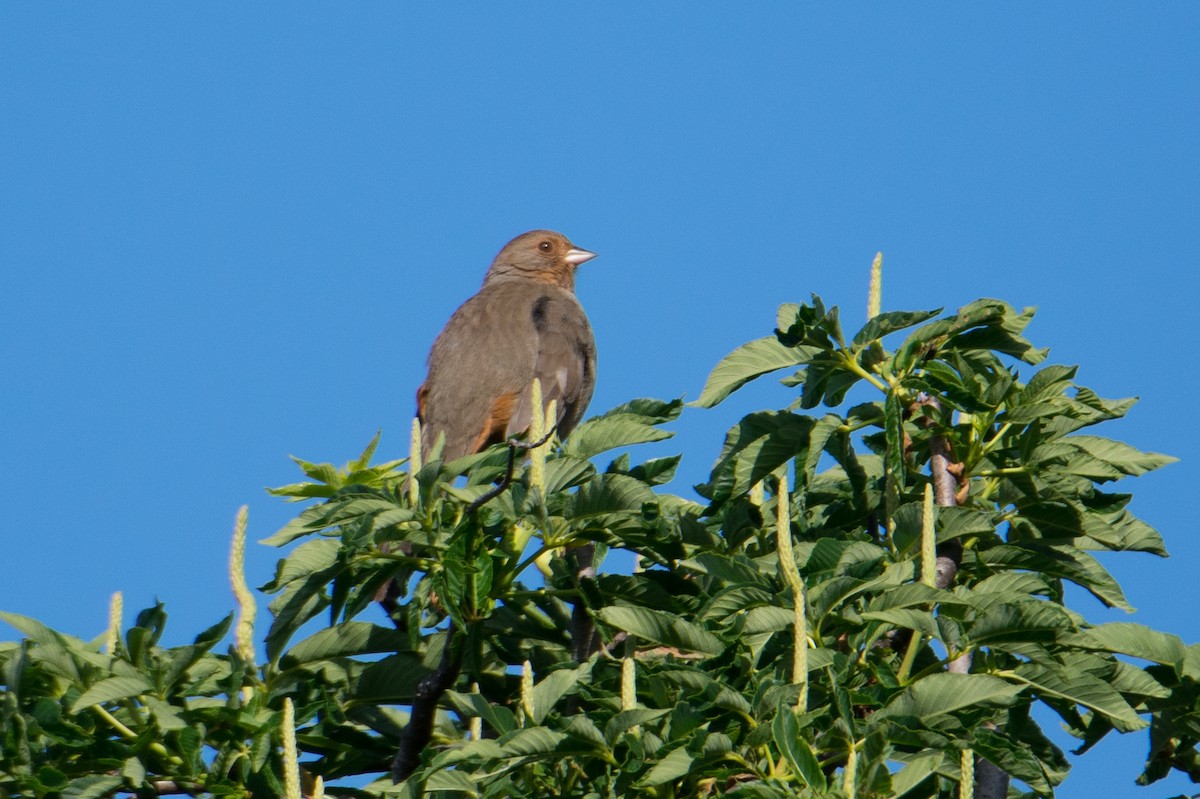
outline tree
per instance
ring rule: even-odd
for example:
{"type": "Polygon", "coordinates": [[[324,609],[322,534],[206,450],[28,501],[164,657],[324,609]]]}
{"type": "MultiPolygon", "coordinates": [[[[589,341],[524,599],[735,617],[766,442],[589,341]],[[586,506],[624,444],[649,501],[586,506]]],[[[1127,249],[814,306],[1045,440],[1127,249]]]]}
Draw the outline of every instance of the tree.
{"type": "Polygon", "coordinates": [[[665,493],[679,456],[633,462],[637,444],[666,439],[683,402],[637,399],[587,421],[560,447],[538,446],[524,463],[513,444],[454,461],[371,463],[376,441],[346,467],[298,461],[308,479],[272,493],[313,503],[265,543],[289,548],[264,590],[273,595],[265,665],[256,665],[251,626],[244,617],[227,654],[216,651],[235,621],[232,614],[183,647],[162,648],[163,608],[144,609],[130,629],[85,642],[13,614],[3,615],[26,639],[0,646],[0,795],[93,797],[118,794],[319,795],[326,789],[344,795],[544,796],[939,797],[1004,795],[1009,780],[1045,797],[1067,776],[1068,763],[1030,715],[1036,702],[1058,714],[1086,751],[1108,733],[1150,730],[1143,784],[1179,768],[1200,781],[1200,647],[1134,623],[1092,624],[1064,603],[1064,585],[1079,585],[1107,606],[1128,607],[1120,587],[1091,552],[1128,551],[1165,555],[1163,540],[1106,484],[1160,467],[1173,459],[1081,431],[1123,416],[1135,401],[1101,399],[1022,336],[1033,313],[983,299],[944,317],[937,311],[877,313],[848,341],[834,309],[813,301],[780,306],[773,333],[730,352],[714,369],[697,404],[711,408],[752,379],[786,368],[797,397],[791,408],[749,414],[731,428],[698,502],[665,493]],[[605,572],[602,561],[615,548],[636,554],[633,574],[605,572]],[[379,600],[387,621],[369,621],[379,600]],[[618,451],[602,471],[592,461],[618,451]],[[593,545],[594,564],[578,558],[593,545]]]}

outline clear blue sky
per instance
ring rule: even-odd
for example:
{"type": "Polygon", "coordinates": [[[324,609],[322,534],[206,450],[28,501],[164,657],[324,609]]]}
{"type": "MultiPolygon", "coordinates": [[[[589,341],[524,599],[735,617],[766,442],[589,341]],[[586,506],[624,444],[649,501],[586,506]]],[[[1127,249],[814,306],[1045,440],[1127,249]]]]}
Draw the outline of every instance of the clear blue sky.
{"type": "MultiPolygon", "coordinates": [[[[537,226],[558,229],[602,256],[581,269],[577,290],[597,332],[600,377],[593,412],[637,396],[697,396],[709,369],[728,349],[771,330],[776,304],[818,293],[860,323],[871,256],[885,252],[885,308],[955,307],[983,295],[1041,308],[1029,335],[1104,396],[1141,395],[1142,402],[1107,434],[1183,459],[1159,473],[1131,482],[1137,512],[1164,532],[1172,559],[1133,554],[1107,559],[1145,623],[1200,642],[1196,485],[1196,240],[1200,227],[1200,4],[856,5],[851,10],[800,10],[800,4],[472,4],[42,4],[0,5],[0,398],[4,576],[0,605],[87,638],[102,631],[109,594],[123,590],[130,613],[159,597],[168,604],[171,641],[183,642],[231,608],[224,566],[235,508],[249,502],[252,537],[269,535],[298,509],[262,492],[299,476],[286,455],[344,462],[383,428],[382,456],[402,455],[429,344],[451,311],[477,287],[494,252],[513,235],[537,226]]],[[[705,477],[726,428],[746,411],[787,403],[783,389],[765,384],[712,411],[689,409],[661,452],[686,452],[679,492],[705,477]]],[[[1146,748],[1143,734],[1110,740],[1080,761],[1062,796],[1163,796],[1190,788],[1180,779],[1143,791],[1132,786],[1146,748]]],[[[278,552],[255,546],[249,564],[252,583],[266,583],[278,552]]],[[[1078,607],[1096,621],[1121,617],[1078,595],[1078,607]]]]}

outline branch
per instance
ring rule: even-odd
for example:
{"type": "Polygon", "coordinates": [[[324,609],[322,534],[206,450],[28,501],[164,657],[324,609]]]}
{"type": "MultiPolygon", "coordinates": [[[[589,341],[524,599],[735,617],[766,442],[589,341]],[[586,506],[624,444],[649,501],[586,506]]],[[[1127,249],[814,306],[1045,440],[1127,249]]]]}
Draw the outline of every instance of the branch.
{"type": "Polygon", "coordinates": [[[401,735],[399,748],[393,760],[391,772],[394,783],[407,779],[415,770],[420,760],[420,755],[431,740],[437,705],[441,697],[456,681],[462,665],[462,650],[455,651],[455,628],[451,625],[447,631],[440,662],[438,668],[418,682],[415,692],[409,721],[401,735]]]}
{"type": "Polygon", "coordinates": [[[587,607],[582,586],[584,580],[594,579],[595,575],[594,563],[595,551],[595,543],[589,542],[574,550],[578,567],[576,575],[577,582],[580,586],[580,595],[573,606],[572,615],[572,652],[576,662],[584,662],[599,649],[596,637],[595,624],[587,607]]]}
{"type": "MultiPolygon", "coordinates": [[[[959,477],[962,473],[962,464],[956,461],[949,440],[941,433],[930,439],[931,457],[930,465],[936,503],[942,507],[953,507],[958,505],[959,477]]],[[[1009,774],[994,764],[977,755],[974,760],[975,772],[974,799],[1004,799],[1008,794],[1009,774]]],[[[962,559],[962,545],[955,540],[939,545],[936,572],[936,588],[947,590],[954,584],[962,559]]],[[[946,666],[949,673],[970,673],[973,658],[968,651],[953,660],[946,666]]],[[[922,394],[917,403],[941,411],[941,405],[935,397],[922,394]]],[[[927,419],[921,422],[927,427],[933,426],[933,420],[927,419]]]]}

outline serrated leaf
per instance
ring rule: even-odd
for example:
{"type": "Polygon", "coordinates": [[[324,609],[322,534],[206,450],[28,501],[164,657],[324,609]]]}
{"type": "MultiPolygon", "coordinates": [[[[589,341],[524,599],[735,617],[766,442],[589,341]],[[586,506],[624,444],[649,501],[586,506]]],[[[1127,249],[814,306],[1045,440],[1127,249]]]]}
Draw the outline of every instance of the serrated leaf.
{"type": "Polygon", "coordinates": [[[939,637],[939,630],[934,616],[931,612],[914,609],[897,608],[888,610],[874,611],[866,611],[861,614],[862,618],[872,620],[881,621],[893,626],[914,630],[924,635],[935,638],[939,637]]]}
{"type": "Polygon", "coordinates": [[[62,799],[99,799],[109,794],[120,787],[123,782],[123,777],[112,775],[88,775],[71,780],[68,786],[61,793],[62,799]]]}
{"type": "Polygon", "coordinates": [[[892,333],[926,321],[938,315],[943,309],[939,308],[928,311],[895,311],[882,313],[869,320],[863,328],[858,331],[851,343],[851,347],[859,347],[892,333]]]}
{"type": "Polygon", "coordinates": [[[1061,441],[1083,450],[1093,457],[1110,465],[1124,475],[1139,476],[1148,472],[1177,461],[1176,457],[1150,452],[1144,452],[1124,443],[1107,438],[1085,435],[1074,435],[1061,441]]]}
{"type": "Polygon", "coordinates": [[[274,579],[259,589],[268,592],[274,592],[295,581],[304,579],[315,573],[325,569],[335,563],[341,546],[338,541],[329,539],[317,539],[300,545],[290,555],[278,562],[274,579]]]}
{"type": "Polygon", "coordinates": [[[819,793],[825,791],[827,784],[824,773],[821,768],[818,758],[806,739],[802,735],[796,715],[788,707],[780,706],[772,723],[772,735],[775,742],[795,772],[800,776],[804,783],[819,793]]]}
{"type": "Polygon", "coordinates": [[[1160,632],[1136,623],[1114,622],[1099,625],[1084,630],[1066,641],[1067,645],[1122,654],[1166,665],[1174,665],[1184,659],[1187,650],[1182,640],[1176,635],[1160,632]]]}
{"type": "Polygon", "coordinates": [[[714,656],[724,653],[725,647],[720,638],[696,624],[676,615],[661,611],[644,608],[620,606],[610,606],[599,610],[599,617],[606,624],[638,636],[648,641],[689,652],[696,652],[714,656]]]}
{"type": "Polygon", "coordinates": [[[390,656],[369,665],[353,684],[351,694],[355,702],[378,704],[406,704],[411,703],[417,683],[429,673],[429,669],[423,664],[421,658],[413,653],[407,652],[390,656]]]}
{"type": "Polygon", "coordinates": [[[921,753],[909,760],[905,766],[892,776],[892,799],[901,799],[920,784],[932,776],[936,777],[937,770],[944,760],[944,755],[940,752],[927,752],[921,753]]]}
{"type": "Polygon", "coordinates": [[[1104,715],[1122,732],[1129,732],[1145,728],[1149,723],[1138,716],[1136,712],[1113,687],[1103,680],[1079,669],[1068,669],[1063,666],[1029,662],[1020,665],[1014,671],[1016,677],[1033,687],[1038,693],[1060,698],[1081,705],[1104,715]]]}
{"type": "Polygon", "coordinates": [[[604,452],[623,447],[663,440],[672,437],[675,433],[652,425],[645,418],[631,414],[615,414],[615,415],[592,418],[578,426],[569,436],[563,447],[565,453],[576,458],[587,459],[604,452]]]}
{"type": "Polygon", "coordinates": [[[634,785],[641,787],[648,787],[670,782],[686,775],[690,772],[695,759],[682,745],[671,751],[654,765],[646,775],[634,785]]]}
{"type": "Polygon", "coordinates": [[[820,348],[809,346],[787,347],[775,336],[768,336],[747,343],[737,348],[723,358],[711,372],[699,398],[692,405],[711,409],[744,384],[764,374],[800,365],[819,352],[820,348]]]}
{"type": "Polygon", "coordinates": [[[433,772],[425,783],[423,793],[431,793],[435,792],[460,794],[472,797],[479,796],[480,783],[478,779],[463,771],[452,769],[440,769],[433,772]]]}
{"type": "Polygon", "coordinates": [[[542,727],[535,727],[515,731],[505,738],[501,744],[501,754],[505,757],[526,757],[548,755],[556,752],[560,744],[567,740],[567,735],[542,727]]]}
{"type": "MultiPolygon", "coordinates": [[[[569,456],[565,456],[546,461],[544,476],[544,493],[548,496],[582,483],[595,474],[595,466],[588,461],[569,456]]],[[[491,489],[490,485],[485,488],[491,489]]]]}
{"type": "Polygon", "coordinates": [[[185,709],[175,707],[149,694],[141,696],[141,701],[146,705],[153,717],[156,725],[161,732],[177,732],[187,728],[188,724],[180,714],[185,709]]]}
{"type": "Polygon", "coordinates": [[[1049,643],[1073,631],[1073,624],[1065,609],[1053,602],[1033,600],[1024,602],[996,604],[983,613],[968,629],[968,637],[975,645],[987,645],[1002,642],[1028,642],[1049,643]]]}
{"type": "Polygon", "coordinates": [[[605,739],[610,745],[614,744],[620,735],[631,728],[656,721],[671,712],[669,709],[634,708],[616,713],[606,724],[604,733],[605,739]]]}
{"type": "Polygon", "coordinates": [[[580,681],[590,676],[592,666],[591,662],[585,662],[573,668],[564,668],[553,671],[547,675],[534,686],[532,694],[532,702],[533,708],[532,719],[534,723],[541,724],[562,697],[575,687],[580,681]]]}
{"type": "Polygon", "coordinates": [[[991,675],[979,674],[933,673],[920,679],[895,697],[881,710],[875,714],[881,718],[910,716],[922,718],[948,714],[960,709],[982,705],[1006,706],[1014,702],[1023,688],[991,675]]]}
{"type": "Polygon", "coordinates": [[[1041,544],[1033,542],[1022,542],[1021,546],[1001,545],[987,548],[979,553],[979,559],[993,568],[1025,569],[1067,579],[1086,589],[1106,605],[1118,607],[1131,612],[1133,608],[1127,602],[1117,582],[1094,557],[1067,545],[1041,544]]]}
{"type": "Polygon", "coordinates": [[[104,679],[92,686],[81,694],[72,705],[71,712],[78,713],[82,710],[94,705],[135,697],[153,690],[153,686],[143,676],[117,676],[104,679]]]}
{"type": "Polygon", "coordinates": [[[757,483],[809,447],[809,435],[815,423],[813,419],[786,411],[753,413],[746,416],[727,433],[723,450],[713,470],[710,485],[714,490],[714,501],[744,493],[757,483]]]}
{"type": "Polygon", "coordinates": [[[350,621],[320,630],[289,649],[279,663],[282,668],[291,668],[315,661],[341,657],[388,652],[395,652],[408,649],[408,636],[402,631],[382,627],[371,623],[350,621]]]}

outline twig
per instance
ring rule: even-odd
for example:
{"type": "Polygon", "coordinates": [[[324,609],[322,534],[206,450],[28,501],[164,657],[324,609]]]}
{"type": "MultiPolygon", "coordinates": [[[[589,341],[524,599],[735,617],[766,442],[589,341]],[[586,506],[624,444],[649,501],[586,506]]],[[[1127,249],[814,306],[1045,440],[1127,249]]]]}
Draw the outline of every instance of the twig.
{"type": "Polygon", "coordinates": [[[500,495],[511,485],[516,461],[516,453],[518,449],[529,451],[544,444],[551,439],[557,431],[557,424],[554,424],[545,435],[535,442],[526,443],[512,437],[506,442],[508,447],[508,459],[504,477],[490,490],[473,501],[466,509],[466,515],[470,515],[488,502],[500,495]]]}

